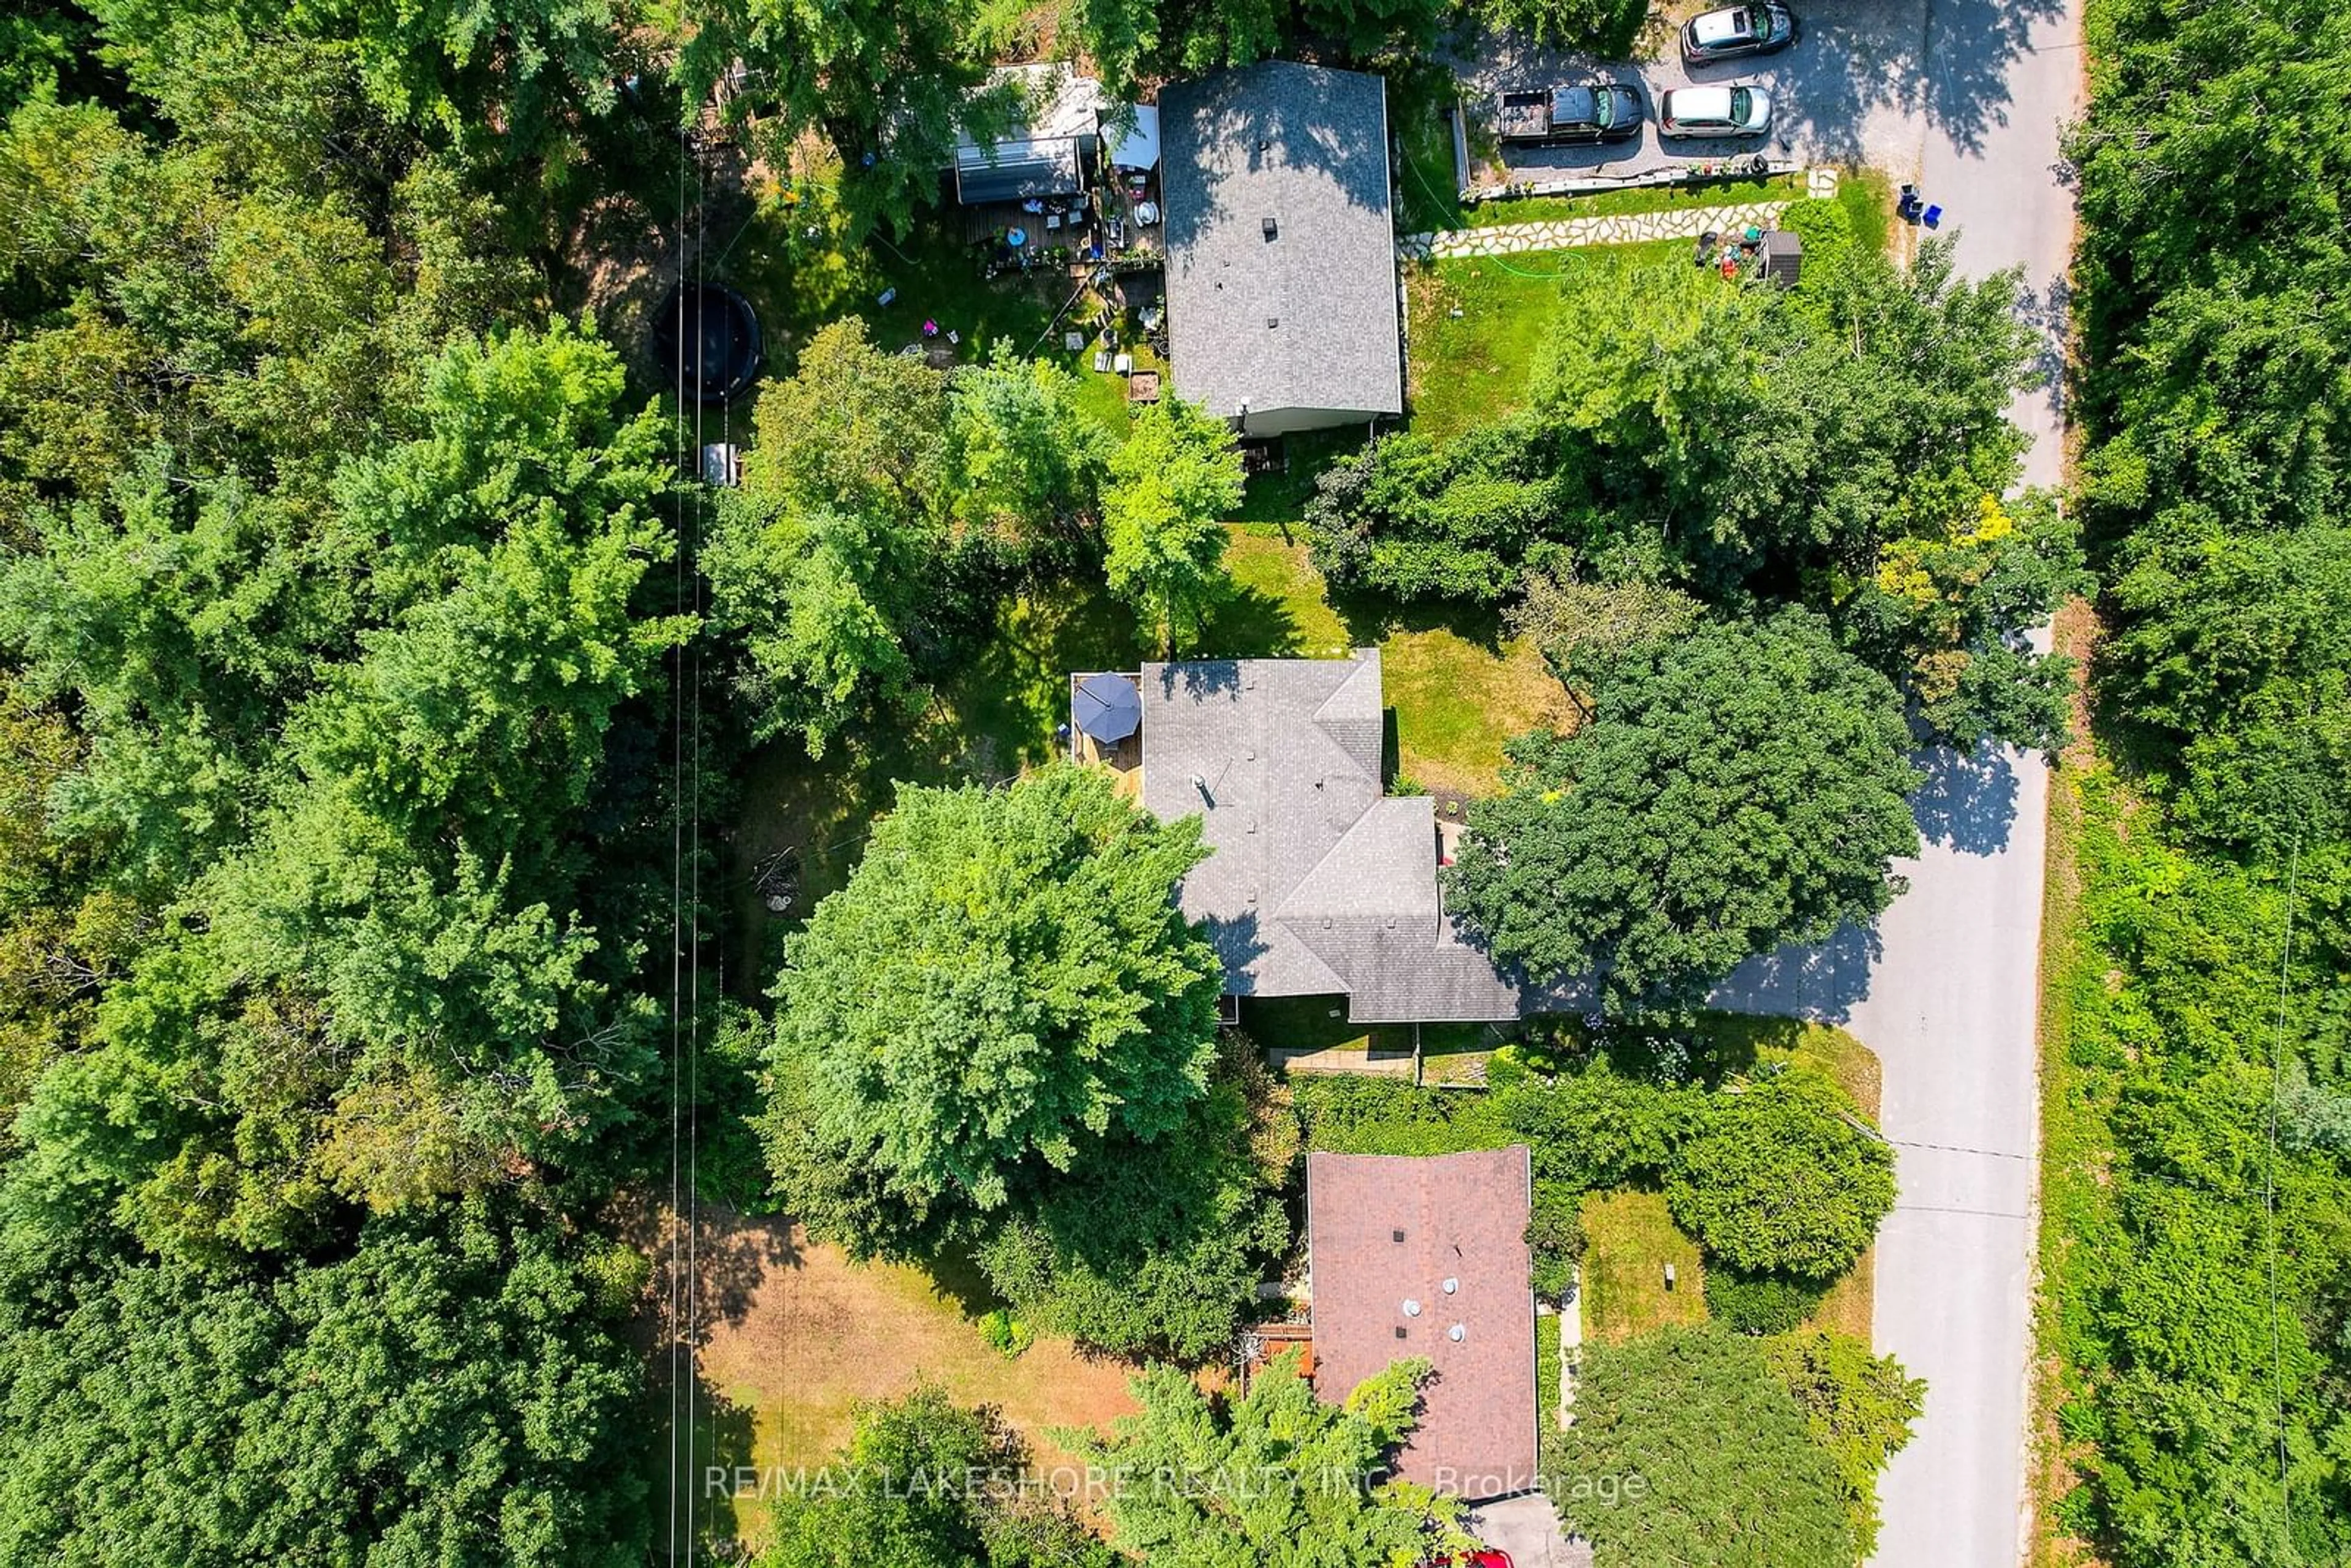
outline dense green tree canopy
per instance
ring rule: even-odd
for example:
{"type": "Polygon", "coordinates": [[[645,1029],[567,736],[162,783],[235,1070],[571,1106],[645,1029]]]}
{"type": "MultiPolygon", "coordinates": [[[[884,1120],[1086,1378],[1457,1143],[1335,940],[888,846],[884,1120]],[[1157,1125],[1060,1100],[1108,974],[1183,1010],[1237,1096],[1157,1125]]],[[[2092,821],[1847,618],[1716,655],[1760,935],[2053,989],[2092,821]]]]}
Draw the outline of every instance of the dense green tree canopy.
{"type": "Polygon", "coordinates": [[[337,1564],[381,1562],[526,1564],[632,1564],[643,1474],[624,1441],[640,1415],[633,1354],[611,1331],[643,1274],[633,1256],[601,1287],[579,1244],[545,1221],[496,1203],[471,1206],[450,1225],[370,1224],[348,1257],[284,1278],[209,1277],[176,1265],[107,1260],[88,1270],[11,1247],[0,1319],[0,1548],[7,1561],[99,1565],[131,1559],[192,1564],[253,1561],[337,1564]]]}
{"type": "Polygon", "coordinates": [[[1574,1425],[1545,1437],[1546,1482],[1565,1524],[1593,1542],[1597,1568],[1646,1568],[1662,1563],[1696,1568],[1776,1568],[1799,1563],[1832,1568],[1859,1562],[1834,1460],[1809,1437],[1804,1412],[1755,1341],[1711,1328],[1667,1327],[1620,1344],[1589,1346],[1578,1375],[1574,1425]]]}
{"type": "Polygon", "coordinates": [[[2351,701],[2345,411],[2351,384],[2351,310],[2337,243],[2351,174],[2351,129],[2335,82],[2351,65],[2351,31],[2318,0],[2225,9],[2098,0],[2087,8],[2092,102],[2067,139],[2083,218],[2071,300],[2081,360],[2071,409],[2084,437],[2077,504],[2101,585],[2105,638],[2094,665],[2103,753],[2123,779],[2095,774],[2078,798],[2076,863],[2085,868],[2081,949],[2052,985],[2067,1001],[2044,1183],[2069,1265],[2051,1281],[2052,1327],[2078,1487],[2060,1505],[2064,1523],[2117,1567],[2333,1561],[2351,1552],[2351,1432],[2342,1394],[2351,1375],[2351,1247],[2343,1150],[2322,1134],[2346,1092],[2344,901],[2351,882],[2351,701]]]}
{"type": "Polygon", "coordinates": [[[1426,1362],[1402,1361],[1360,1385],[1339,1405],[1319,1400],[1290,1354],[1265,1367],[1238,1398],[1207,1396],[1179,1370],[1160,1367],[1138,1376],[1132,1387],[1144,1410],[1116,1422],[1111,1439],[1071,1433],[1090,1462],[1123,1472],[1129,1481],[1106,1502],[1120,1546],[1150,1563],[1215,1568],[1334,1568],[1364,1563],[1406,1568],[1470,1543],[1454,1524],[1458,1503],[1385,1475],[1393,1449],[1413,1429],[1418,1386],[1429,1373],[1426,1362]]]}
{"type": "Polygon", "coordinates": [[[1296,1127],[1283,1093],[1245,1038],[1228,1037],[1208,1094],[1191,1110],[1181,1128],[1153,1145],[1112,1145],[1040,1195],[977,1247],[976,1258],[993,1286],[1035,1326],[1117,1354],[1205,1361],[1231,1346],[1270,1261],[1281,1257],[1290,1227],[1278,1195],[1291,1178],[1296,1127]]]}
{"type": "Polygon", "coordinates": [[[1893,1357],[1874,1355],[1867,1341],[1823,1330],[1810,1330],[1762,1341],[1763,1354],[1803,1410],[1811,1436],[1834,1460],[1859,1552],[1865,1561],[1876,1549],[1878,1534],[1876,1479],[1890,1456],[1908,1445],[1912,1424],[1923,1415],[1925,1382],[1908,1377],[1893,1357]]]}
{"type": "Polygon", "coordinates": [[[1472,806],[1469,836],[1447,878],[1449,901],[1500,956],[1548,978],[1596,975],[1611,1009],[1694,1000],[1745,957],[1787,941],[1824,938],[1841,920],[1871,918],[1891,900],[1888,862],[1918,845],[1906,795],[1918,782],[1896,694],[1885,679],[1841,651],[1819,619],[1793,610],[1754,627],[1708,626],[1675,643],[1636,647],[1593,674],[1593,716],[1567,737],[1540,732],[1511,742],[1503,794],[1472,806]]]}
{"type": "Polygon", "coordinates": [[[854,1434],[837,1459],[803,1489],[785,1494],[775,1509],[771,1542],[757,1558],[758,1568],[860,1568],[879,1562],[921,1564],[923,1568],[1112,1568],[1118,1559],[1055,1500],[1019,1490],[1029,1455],[1024,1441],[991,1410],[958,1407],[937,1386],[925,1385],[902,1398],[861,1407],[854,1434]]]}
{"type": "Polygon", "coordinates": [[[1221,564],[1228,539],[1222,520],[1243,498],[1244,480],[1236,436],[1228,423],[1171,397],[1137,415],[1128,440],[1110,456],[1110,485],[1102,497],[1107,567],[1111,590],[1135,609],[1155,639],[1173,652],[1195,637],[1207,611],[1223,596],[1228,581],[1221,564]]]}
{"type": "Polygon", "coordinates": [[[1828,1082],[1799,1071],[1768,1077],[1709,1103],[1694,1134],[1676,1145],[1665,1191],[1675,1219],[1725,1264],[1752,1273],[1780,1272],[1825,1281],[1842,1273],[1866,1249],[1895,1199],[1894,1153],[1881,1138],[1842,1119],[1843,1099],[1828,1082]]]}
{"type": "Polygon", "coordinates": [[[1019,1186],[1071,1164],[1108,1135],[1152,1140],[1176,1130],[1207,1082],[1221,965],[1174,906],[1174,885],[1200,857],[1196,821],[1160,825],[1118,797],[1102,774],[1057,766],[998,789],[902,788],[895,809],[877,825],[855,875],[791,941],[774,990],[778,1001],[776,1071],[799,1087],[770,1115],[767,1135],[781,1164],[802,1144],[872,1173],[882,1194],[909,1214],[1000,1207],[1019,1186]]]}

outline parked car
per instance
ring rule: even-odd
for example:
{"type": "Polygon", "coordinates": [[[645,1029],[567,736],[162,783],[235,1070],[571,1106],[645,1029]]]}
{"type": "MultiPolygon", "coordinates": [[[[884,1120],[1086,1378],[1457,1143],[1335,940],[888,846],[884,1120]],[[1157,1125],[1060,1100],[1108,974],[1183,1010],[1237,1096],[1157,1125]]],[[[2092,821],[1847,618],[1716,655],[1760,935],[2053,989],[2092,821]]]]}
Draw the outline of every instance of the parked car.
{"type": "Polygon", "coordinates": [[[1681,32],[1681,51],[1686,63],[1696,65],[1776,52],[1794,42],[1799,31],[1797,19],[1791,10],[1773,0],[1759,1],[1707,11],[1687,21],[1681,32]]]}
{"type": "Polygon", "coordinates": [[[1623,82],[1602,81],[1536,91],[1510,92],[1499,95],[1496,115],[1499,138],[1506,144],[1524,145],[1589,144],[1625,141],[1639,136],[1646,110],[1639,89],[1623,82]]]}
{"type": "Polygon", "coordinates": [[[1668,90],[1660,97],[1658,122],[1660,136],[1687,138],[1758,137],[1769,132],[1773,107],[1768,91],[1760,86],[1743,85],[1686,87],[1668,90]]]}

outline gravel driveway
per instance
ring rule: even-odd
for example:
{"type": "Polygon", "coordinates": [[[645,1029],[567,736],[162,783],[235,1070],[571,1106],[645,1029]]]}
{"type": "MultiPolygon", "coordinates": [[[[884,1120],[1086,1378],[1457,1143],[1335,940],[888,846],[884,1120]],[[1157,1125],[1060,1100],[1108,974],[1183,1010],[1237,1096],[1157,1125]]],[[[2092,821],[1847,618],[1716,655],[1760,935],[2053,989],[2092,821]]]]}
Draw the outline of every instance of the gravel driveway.
{"type": "Polygon", "coordinates": [[[2063,0],[1795,0],[1802,28],[1798,42],[1776,56],[1686,68],[1669,35],[1656,60],[1627,62],[1532,47],[1521,39],[1488,36],[1468,40],[1449,53],[1473,116],[1488,114],[1495,92],[1540,89],[1597,76],[1638,81],[1648,95],[1650,120],[1638,142],[1612,147],[1512,149],[1504,157],[1512,178],[1640,173],[1656,168],[1760,152],[1805,163],[1861,163],[1885,170],[1898,180],[1915,177],[1928,131],[1962,151],[1974,151],[2008,120],[2011,69],[2037,26],[2064,14],[2063,0]],[[1763,84],[1774,97],[1774,129],[1761,139],[1660,142],[1655,123],[1656,95],[1679,85],[1736,83],[1763,84]]]}

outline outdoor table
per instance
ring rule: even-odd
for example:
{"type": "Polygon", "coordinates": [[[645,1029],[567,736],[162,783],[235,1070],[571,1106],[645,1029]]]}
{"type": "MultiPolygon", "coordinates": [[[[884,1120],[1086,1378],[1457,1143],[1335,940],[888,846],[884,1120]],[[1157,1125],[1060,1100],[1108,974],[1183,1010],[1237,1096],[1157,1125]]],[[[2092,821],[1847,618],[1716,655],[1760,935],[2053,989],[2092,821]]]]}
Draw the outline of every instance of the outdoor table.
{"type": "Polygon", "coordinates": [[[1024,228],[1016,226],[1009,229],[1006,236],[1007,245],[1016,249],[1025,246],[1029,235],[1024,228]]]}

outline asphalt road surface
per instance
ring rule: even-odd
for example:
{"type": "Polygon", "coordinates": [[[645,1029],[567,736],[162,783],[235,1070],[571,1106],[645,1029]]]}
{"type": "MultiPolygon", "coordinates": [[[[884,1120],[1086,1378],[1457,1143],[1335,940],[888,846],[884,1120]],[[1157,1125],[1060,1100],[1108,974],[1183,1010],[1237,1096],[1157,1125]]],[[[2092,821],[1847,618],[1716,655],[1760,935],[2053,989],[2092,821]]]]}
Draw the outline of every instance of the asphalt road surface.
{"type": "MultiPolygon", "coordinates": [[[[1987,750],[1970,758],[1943,750],[1924,758],[1931,778],[1915,804],[1926,848],[1904,871],[1911,884],[1871,934],[1846,933],[1818,949],[1778,955],[1742,968],[1719,993],[1724,1005],[1840,1021],[1878,1053],[1886,1069],[1882,1127],[1896,1147],[1900,1198],[1877,1239],[1875,1341],[1929,1384],[1924,1418],[1881,1482],[1885,1525],[1875,1562],[1887,1568],[1984,1568],[2018,1562],[2025,1537],[2026,1397],[2038,1139],[2035,1035],[2047,775],[2038,756],[1987,750]]],[[[2080,0],[1935,0],[1920,8],[1920,42],[1908,53],[1865,10],[1862,35],[1846,47],[1826,3],[1807,14],[1808,34],[1788,58],[1816,48],[1855,64],[1890,50],[1919,65],[1900,91],[1863,103],[1850,141],[1865,156],[1943,204],[1961,268],[1972,275],[2021,267],[2031,316],[2044,333],[2046,368],[2058,366],[2074,216],[2058,134],[2080,106],[2080,0]]],[[[2055,380],[2018,399],[2011,414],[2034,437],[2026,481],[2052,485],[2062,476],[2062,398],[2055,380]]]]}

